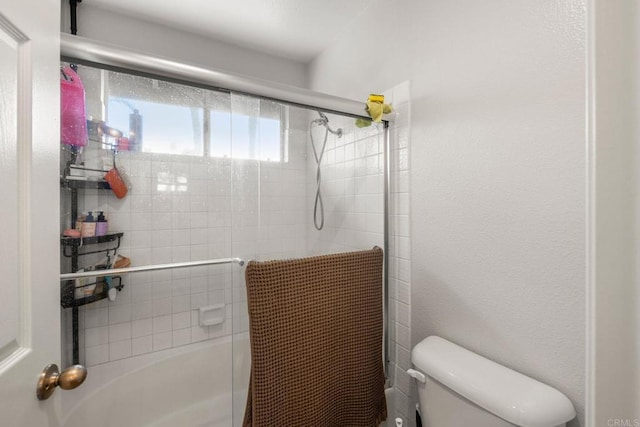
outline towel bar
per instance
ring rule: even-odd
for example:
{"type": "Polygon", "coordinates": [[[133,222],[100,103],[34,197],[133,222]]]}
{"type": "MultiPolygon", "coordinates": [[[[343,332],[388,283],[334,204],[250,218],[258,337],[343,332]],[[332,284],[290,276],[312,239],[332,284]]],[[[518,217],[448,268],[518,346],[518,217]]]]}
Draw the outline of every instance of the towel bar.
{"type": "Polygon", "coordinates": [[[245,261],[240,258],[223,258],[219,259],[173,263],[121,268],[89,271],[73,273],[65,273],[60,275],[60,281],[66,280],[106,276],[137,272],[155,271],[181,268],[225,264],[236,263],[243,267],[245,261]]]}

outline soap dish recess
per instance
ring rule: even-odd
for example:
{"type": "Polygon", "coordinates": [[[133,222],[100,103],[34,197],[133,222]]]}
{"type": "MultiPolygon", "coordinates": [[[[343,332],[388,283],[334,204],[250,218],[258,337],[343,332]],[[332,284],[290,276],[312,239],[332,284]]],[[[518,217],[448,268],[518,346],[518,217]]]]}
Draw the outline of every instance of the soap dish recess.
{"type": "Polygon", "coordinates": [[[225,304],[217,304],[215,305],[205,306],[199,308],[199,326],[210,326],[220,324],[224,322],[225,316],[225,304]]]}

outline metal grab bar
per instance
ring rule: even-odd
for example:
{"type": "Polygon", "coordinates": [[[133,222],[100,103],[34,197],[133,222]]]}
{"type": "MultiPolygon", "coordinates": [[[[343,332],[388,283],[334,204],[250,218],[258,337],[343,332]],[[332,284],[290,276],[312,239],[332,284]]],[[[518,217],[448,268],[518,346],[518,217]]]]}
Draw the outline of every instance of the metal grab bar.
{"type": "Polygon", "coordinates": [[[220,259],[208,260],[162,264],[142,266],[90,271],[71,273],[65,273],[60,275],[60,281],[85,278],[108,276],[136,272],[140,272],[164,270],[192,267],[214,265],[236,263],[243,267],[244,263],[244,260],[240,258],[222,258],[220,259]]]}

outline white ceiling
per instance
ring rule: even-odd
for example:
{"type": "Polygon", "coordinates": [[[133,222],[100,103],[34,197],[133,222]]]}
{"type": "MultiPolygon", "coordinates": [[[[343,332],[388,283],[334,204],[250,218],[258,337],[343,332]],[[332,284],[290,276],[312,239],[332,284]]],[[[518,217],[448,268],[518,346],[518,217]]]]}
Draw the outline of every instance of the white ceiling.
{"type": "Polygon", "coordinates": [[[371,4],[373,0],[180,0],[176,1],[162,0],[88,0],[87,3],[103,9],[159,23],[244,47],[303,62],[308,62],[320,53],[338,37],[341,31],[371,4]]]}

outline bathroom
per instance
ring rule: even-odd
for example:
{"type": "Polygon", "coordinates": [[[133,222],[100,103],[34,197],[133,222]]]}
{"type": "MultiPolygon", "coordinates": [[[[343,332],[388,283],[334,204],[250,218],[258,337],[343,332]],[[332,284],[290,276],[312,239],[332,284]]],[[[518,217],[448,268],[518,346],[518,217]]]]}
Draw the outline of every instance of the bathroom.
{"type": "MultiPolygon", "coordinates": [[[[261,44],[277,21],[267,21],[268,13],[257,13],[245,23],[254,42],[197,33],[197,20],[193,29],[177,26],[178,19],[140,5],[141,11],[122,13],[108,9],[104,2],[86,0],[78,5],[78,35],[183,61],[362,101],[372,92],[386,92],[405,84],[410,101],[407,125],[397,130],[397,142],[409,145],[406,168],[393,178],[403,196],[391,201],[412,213],[390,219],[410,237],[395,240],[397,279],[393,284],[395,300],[391,308],[395,370],[393,404],[397,415],[412,423],[417,395],[412,380],[403,372],[411,367],[410,349],[427,335],[441,336],[556,388],[569,397],[578,415],[570,426],[608,425],[609,420],[637,420],[637,295],[632,287],[635,243],[626,231],[633,228],[632,201],[633,145],[600,155],[598,141],[633,139],[633,94],[624,83],[632,80],[636,45],[619,45],[637,30],[637,4],[622,1],[610,11],[605,1],[502,1],[482,2],[407,1],[399,4],[379,1],[359,2],[344,6],[328,1],[335,9],[318,4],[299,14],[318,17],[314,20],[327,26],[322,47],[298,48],[298,57],[261,44]],[[332,16],[341,12],[351,17],[333,26],[332,16]],[[606,116],[610,102],[618,105],[615,116],[606,116]],[[595,104],[594,90],[603,89],[595,104]],[[595,66],[599,71],[597,80],[592,80],[595,66]]],[[[43,161],[36,172],[55,180],[38,200],[39,215],[57,210],[59,189],[55,145],[42,146],[43,161]]],[[[37,31],[69,31],[68,3],[37,7],[30,18],[42,28],[37,31]]],[[[39,242],[31,257],[59,251],[57,218],[51,218],[47,229],[56,229],[56,235],[39,242]]],[[[56,265],[32,269],[35,286],[53,283],[59,272],[56,265]]],[[[33,361],[33,373],[61,357],[33,361]]],[[[33,233],[47,234],[46,220],[33,224],[33,233]]],[[[12,17],[14,5],[2,5],[2,15],[12,17]]],[[[40,405],[45,416],[57,410],[40,405]]],[[[224,17],[225,5],[215,12],[224,17]]]]}

